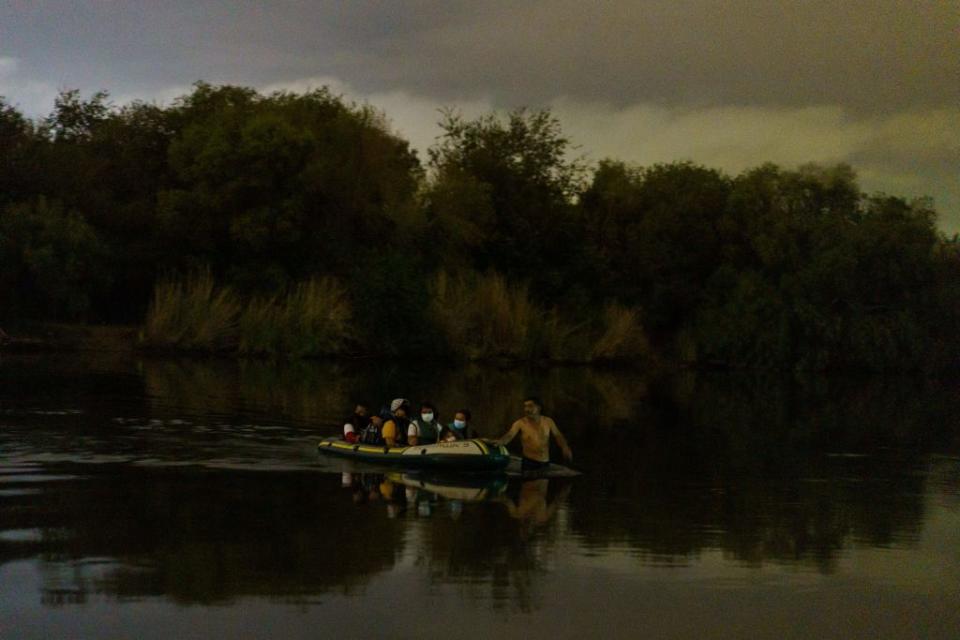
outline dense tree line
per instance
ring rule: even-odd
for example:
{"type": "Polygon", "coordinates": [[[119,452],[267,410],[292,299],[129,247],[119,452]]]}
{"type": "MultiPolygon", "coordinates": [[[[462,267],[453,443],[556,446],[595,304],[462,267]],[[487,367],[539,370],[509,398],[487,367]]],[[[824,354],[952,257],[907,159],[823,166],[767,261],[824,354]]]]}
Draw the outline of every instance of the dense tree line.
{"type": "Polygon", "coordinates": [[[767,164],[733,176],[688,162],[640,167],[609,159],[592,168],[575,159],[557,120],[547,111],[519,111],[467,120],[454,113],[443,114],[442,134],[423,163],[380,113],[323,90],[262,95],[247,87],[199,85],[167,107],[137,102],[117,108],[102,91],[84,99],[76,90],[60,94],[49,117],[32,121],[0,98],[0,318],[140,323],[158,279],[208,268],[217,280],[250,297],[276,295],[312,278],[333,277],[347,286],[360,343],[374,353],[443,349],[431,328],[431,284],[440,272],[468,279],[476,274],[497,274],[528,292],[533,302],[572,323],[589,322],[612,303],[640,311],[644,328],[661,352],[702,363],[798,368],[862,367],[875,369],[955,367],[960,361],[960,243],[939,235],[930,203],[861,193],[850,166],[808,166],[790,170],[767,164]]]}

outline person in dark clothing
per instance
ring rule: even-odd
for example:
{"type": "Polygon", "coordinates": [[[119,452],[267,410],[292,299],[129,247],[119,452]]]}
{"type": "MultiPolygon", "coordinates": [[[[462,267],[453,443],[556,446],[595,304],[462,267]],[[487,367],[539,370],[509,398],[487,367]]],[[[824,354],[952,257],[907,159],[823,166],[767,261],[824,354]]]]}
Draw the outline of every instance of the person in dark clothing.
{"type": "Polygon", "coordinates": [[[459,409],[454,415],[454,421],[441,429],[440,438],[440,442],[449,442],[474,438],[476,435],[471,425],[472,414],[469,409],[459,409]]]}
{"type": "Polygon", "coordinates": [[[343,425],[343,439],[350,443],[354,443],[358,442],[364,430],[370,422],[367,406],[359,402],[355,407],[354,412],[345,421],[343,425]]]}
{"type": "Polygon", "coordinates": [[[407,442],[407,433],[410,422],[408,416],[410,406],[408,400],[401,398],[396,398],[391,402],[390,409],[391,414],[390,418],[384,421],[382,431],[382,437],[387,446],[391,447],[400,446],[406,446],[407,442]]]}

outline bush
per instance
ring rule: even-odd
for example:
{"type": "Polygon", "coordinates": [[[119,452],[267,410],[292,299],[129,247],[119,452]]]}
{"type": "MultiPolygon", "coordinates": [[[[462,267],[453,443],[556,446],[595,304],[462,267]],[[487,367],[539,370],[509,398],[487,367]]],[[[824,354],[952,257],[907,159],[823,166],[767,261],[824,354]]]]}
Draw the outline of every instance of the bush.
{"type": "Polygon", "coordinates": [[[106,269],[106,247],[93,229],[80,214],[66,210],[59,204],[40,197],[33,201],[11,205],[0,212],[0,307],[5,315],[35,316],[64,320],[76,320],[86,317],[93,296],[107,287],[110,279],[106,269]]]}

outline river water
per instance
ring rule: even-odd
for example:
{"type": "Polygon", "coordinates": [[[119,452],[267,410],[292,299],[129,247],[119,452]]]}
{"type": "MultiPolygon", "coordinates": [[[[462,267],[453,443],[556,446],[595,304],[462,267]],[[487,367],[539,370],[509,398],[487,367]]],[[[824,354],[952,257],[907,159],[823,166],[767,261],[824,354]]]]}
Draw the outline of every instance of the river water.
{"type": "Polygon", "coordinates": [[[523,370],[471,366],[181,361],[77,354],[0,358],[0,638],[410,637],[640,638],[960,638],[960,383],[912,378],[772,376],[768,374],[682,374],[651,378],[640,372],[570,368],[523,370]],[[570,442],[581,477],[528,481],[507,477],[432,479],[355,467],[317,455],[317,440],[335,433],[357,399],[377,405],[397,396],[433,400],[445,420],[467,405],[482,435],[497,436],[520,414],[526,394],[538,394],[570,442]]]}

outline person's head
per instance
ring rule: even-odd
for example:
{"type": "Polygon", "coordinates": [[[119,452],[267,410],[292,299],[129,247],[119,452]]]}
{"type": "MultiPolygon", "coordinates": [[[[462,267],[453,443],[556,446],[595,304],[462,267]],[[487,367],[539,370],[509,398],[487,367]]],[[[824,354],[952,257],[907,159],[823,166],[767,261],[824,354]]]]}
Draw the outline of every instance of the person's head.
{"type": "Polygon", "coordinates": [[[392,401],[390,406],[391,412],[394,416],[403,418],[407,416],[408,408],[408,402],[402,398],[397,398],[392,401]]]}
{"type": "Polygon", "coordinates": [[[471,412],[467,409],[459,409],[454,415],[454,428],[458,429],[462,429],[466,427],[472,417],[471,412]]]}
{"type": "Polygon", "coordinates": [[[428,402],[422,402],[420,410],[420,417],[424,422],[428,423],[432,423],[437,415],[436,407],[432,403],[428,402]]]}
{"type": "Polygon", "coordinates": [[[524,401],[524,414],[530,417],[536,417],[540,415],[543,405],[541,400],[535,396],[529,396],[524,401]]]}
{"type": "Polygon", "coordinates": [[[368,414],[368,409],[366,405],[358,403],[355,407],[354,413],[358,416],[363,417],[368,414]]]}

